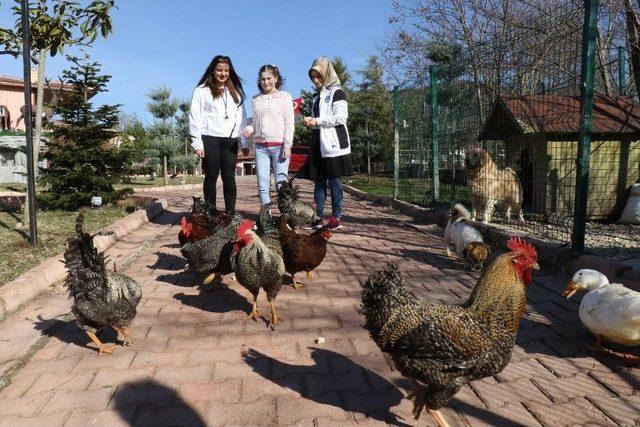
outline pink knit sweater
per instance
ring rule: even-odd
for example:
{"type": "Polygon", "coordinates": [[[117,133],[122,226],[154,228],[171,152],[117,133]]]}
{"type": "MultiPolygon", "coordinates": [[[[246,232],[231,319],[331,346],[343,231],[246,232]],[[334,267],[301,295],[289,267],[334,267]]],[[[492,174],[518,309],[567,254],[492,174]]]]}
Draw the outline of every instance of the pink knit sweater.
{"type": "Polygon", "coordinates": [[[253,122],[254,142],[258,144],[271,143],[282,143],[287,147],[291,147],[293,143],[294,127],[294,115],[292,97],[287,91],[279,91],[273,94],[260,94],[253,97],[252,107],[253,109],[253,122]]]}

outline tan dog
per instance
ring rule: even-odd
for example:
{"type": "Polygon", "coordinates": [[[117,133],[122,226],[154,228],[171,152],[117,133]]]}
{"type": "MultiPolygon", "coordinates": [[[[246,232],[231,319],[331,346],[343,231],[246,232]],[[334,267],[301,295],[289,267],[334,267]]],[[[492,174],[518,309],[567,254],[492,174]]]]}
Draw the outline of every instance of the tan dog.
{"type": "Polygon", "coordinates": [[[490,223],[496,205],[506,210],[506,216],[509,220],[512,210],[517,216],[518,220],[524,222],[522,211],[522,203],[523,199],[521,182],[513,169],[507,168],[500,170],[487,152],[479,147],[467,149],[465,160],[465,166],[467,177],[467,184],[469,189],[472,206],[471,219],[476,220],[476,210],[482,210],[482,223],[490,223]]]}
{"type": "Polygon", "coordinates": [[[465,266],[470,265],[472,270],[476,271],[482,268],[485,261],[490,253],[490,247],[484,242],[481,233],[467,222],[470,218],[470,214],[466,208],[460,204],[456,204],[451,212],[451,216],[445,229],[444,239],[446,246],[446,254],[451,257],[450,244],[454,243],[456,253],[465,266]]]}

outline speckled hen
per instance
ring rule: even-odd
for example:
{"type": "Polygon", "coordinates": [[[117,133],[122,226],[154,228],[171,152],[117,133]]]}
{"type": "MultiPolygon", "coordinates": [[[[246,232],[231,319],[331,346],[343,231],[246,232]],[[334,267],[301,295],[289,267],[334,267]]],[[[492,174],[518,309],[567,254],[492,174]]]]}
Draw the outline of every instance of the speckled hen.
{"type": "Polygon", "coordinates": [[[129,277],[119,273],[107,271],[104,254],[98,252],[93,243],[93,237],[83,231],[83,216],[81,212],[76,219],[76,237],[69,240],[64,255],[65,262],[68,272],[65,283],[73,300],[72,311],[79,327],[85,331],[90,338],[98,347],[99,354],[115,352],[116,346],[102,343],[96,335],[97,331],[109,326],[116,330],[123,338],[122,343],[128,346],[131,342],[128,327],[136,314],[136,309],[142,297],[142,290],[138,283],[129,277]]]}

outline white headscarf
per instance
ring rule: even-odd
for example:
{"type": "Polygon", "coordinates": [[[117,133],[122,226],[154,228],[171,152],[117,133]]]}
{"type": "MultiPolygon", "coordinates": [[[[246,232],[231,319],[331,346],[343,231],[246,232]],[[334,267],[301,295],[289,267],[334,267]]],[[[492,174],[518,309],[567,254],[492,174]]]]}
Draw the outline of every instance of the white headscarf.
{"type": "Polygon", "coordinates": [[[341,86],[341,83],[329,58],[325,57],[319,57],[313,61],[313,63],[309,71],[309,75],[311,78],[311,71],[314,70],[318,72],[322,76],[323,80],[323,87],[327,88],[333,86],[341,86]]]}

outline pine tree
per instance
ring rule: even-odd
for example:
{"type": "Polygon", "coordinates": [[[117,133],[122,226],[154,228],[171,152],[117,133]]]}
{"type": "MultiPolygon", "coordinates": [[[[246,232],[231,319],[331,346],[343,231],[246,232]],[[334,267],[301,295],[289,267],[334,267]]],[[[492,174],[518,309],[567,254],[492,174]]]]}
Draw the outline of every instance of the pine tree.
{"type": "Polygon", "coordinates": [[[52,136],[47,145],[46,158],[49,164],[48,168],[42,170],[42,181],[46,188],[40,199],[43,207],[72,210],[89,205],[93,196],[101,196],[104,203],[112,202],[131,192],[130,188],[116,190],[113,185],[120,181],[130,163],[131,152],[126,149],[120,149],[109,142],[117,135],[118,113],[119,105],[104,105],[96,108],[90,101],[91,96],[106,91],[110,76],[100,74],[100,63],[90,61],[86,53],[84,58],[66,56],[72,66],[63,72],[62,80],[74,87],[73,91],[65,95],[65,102],[54,107],[55,112],[62,120],[52,124],[52,136]]]}
{"type": "Polygon", "coordinates": [[[350,105],[350,128],[352,132],[352,148],[356,167],[360,170],[365,162],[368,178],[371,174],[371,162],[385,162],[391,154],[393,131],[391,104],[391,97],[383,81],[383,72],[381,64],[376,56],[371,56],[365,69],[360,71],[363,80],[357,85],[357,90],[352,92],[352,101],[350,105]]]}
{"type": "Polygon", "coordinates": [[[179,107],[179,102],[175,99],[171,97],[171,90],[164,86],[151,90],[147,95],[151,100],[147,105],[147,109],[155,118],[156,122],[149,131],[152,136],[149,146],[151,150],[155,150],[163,163],[164,186],[168,185],[167,178],[167,170],[169,161],[177,154],[180,148],[181,144],[176,134],[175,123],[175,116],[179,107]]]}

